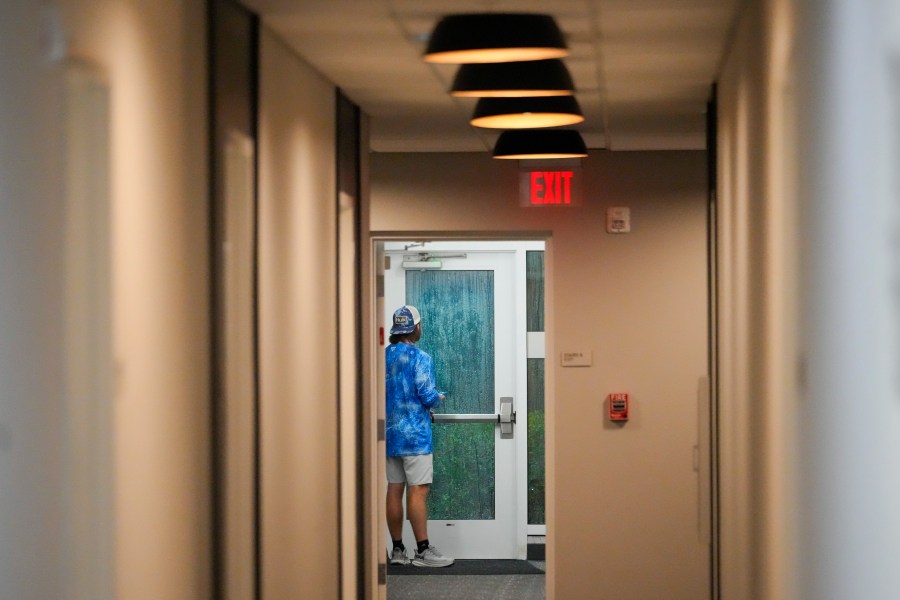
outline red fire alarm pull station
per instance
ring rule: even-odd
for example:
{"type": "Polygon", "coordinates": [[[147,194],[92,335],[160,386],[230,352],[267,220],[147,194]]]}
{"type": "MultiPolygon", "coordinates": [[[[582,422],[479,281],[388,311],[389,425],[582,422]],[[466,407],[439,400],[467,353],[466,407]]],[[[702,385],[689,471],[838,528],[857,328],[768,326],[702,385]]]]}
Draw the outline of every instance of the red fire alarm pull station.
{"type": "Polygon", "coordinates": [[[629,417],[629,397],[627,393],[611,393],[608,397],[609,417],[610,421],[627,421],[629,417]]]}

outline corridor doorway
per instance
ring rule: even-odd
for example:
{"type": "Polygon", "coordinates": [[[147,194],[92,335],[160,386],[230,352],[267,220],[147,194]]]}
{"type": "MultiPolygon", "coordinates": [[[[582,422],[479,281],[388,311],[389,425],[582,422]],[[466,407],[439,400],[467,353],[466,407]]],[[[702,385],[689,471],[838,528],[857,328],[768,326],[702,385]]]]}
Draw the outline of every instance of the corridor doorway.
{"type": "MultiPolygon", "coordinates": [[[[423,338],[417,345],[433,356],[438,388],[449,393],[434,412],[435,478],[429,498],[428,538],[445,554],[458,559],[526,559],[529,536],[544,535],[544,484],[543,405],[544,241],[428,241],[424,240],[376,241],[377,264],[383,267],[384,285],[377,312],[387,340],[392,312],[404,304],[417,305],[422,316],[423,338]]],[[[379,349],[378,410],[384,413],[384,346],[379,349]]],[[[403,536],[408,548],[415,541],[407,520],[403,536]]],[[[385,482],[382,459],[378,481],[385,482]]],[[[385,530],[383,536],[388,547],[391,543],[385,530]]],[[[382,505],[381,526],[384,531],[384,513],[382,505]]],[[[384,455],[384,446],[379,444],[380,457],[384,455]]]]}

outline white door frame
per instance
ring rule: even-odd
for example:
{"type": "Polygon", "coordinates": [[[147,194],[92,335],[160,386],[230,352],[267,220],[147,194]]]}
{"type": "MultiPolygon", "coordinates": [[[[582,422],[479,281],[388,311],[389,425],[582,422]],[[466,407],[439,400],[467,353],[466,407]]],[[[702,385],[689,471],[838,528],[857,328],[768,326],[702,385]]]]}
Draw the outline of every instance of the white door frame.
{"type": "MultiPolygon", "coordinates": [[[[443,546],[452,555],[463,558],[467,543],[483,549],[482,557],[526,559],[527,553],[527,379],[525,253],[529,250],[544,250],[544,242],[429,242],[426,248],[412,248],[405,252],[402,245],[390,244],[385,253],[394,256],[393,269],[397,268],[397,261],[405,254],[414,254],[420,251],[478,254],[481,258],[445,259],[445,270],[475,270],[489,263],[484,258],[493,254],[506,255],[513,280],[512,301],[515,313],[512,335],[513,368],[514,372],[511,391],[515,398],[515,409],[518,415],[510,456],[504,456],[504,447],[508,443],[501,440],[497,431],[497,511],[495,516],[500,527],[501,513],[505,504],[504,493],[508,491],[516,508],[515,513],[509,516],[512,520],[513,535],[507,538],[509,546],[497,539],[493,550],[487,550],[496,535],[492,534],[478,541],[478,530],[465,532],[467,522],[452,522],[453,526],[460,527],[456,536],[451,536],[443,546]],[[512,490],[504,490],[501,486],[501,464],[514,463],[514,471],[510,474],[512,490]],[[457,550],[449,546],[458,535],[463,549],[457,550]]],[[[430,520],[432,540],[437,543],[447,530],[434,527],[449,526],[451,522],[430,520]]],[[[499,273],[495,293],[503,291],[504,284],[499,273]]],[[[502,358],[502,350],[497,359],[498,375],[502,358]]],[[[494,398],[508,394],[499,388],[494,398]]],[[[385,306],[384,318],[387,319],[391,306],[385,306]]],[[[491,263],[490,268],[503,268],[502,264],[491,263]]],[[[386,297],[390,288],[386,277],[385,291],[386,297]]],[[[497,305],[496,310],[505,310],[497,305]]]]}
{"type": "MultiPolygon", "coordinates": [[[[383,243],[406,240],[436,240],[474,243],[489,241],[527,241],[542,242],[545,253],[545,318],[546,356],[553,356],[553,261],[552,238],[549,232],[523,232],[489,233],[417,231],[369,231],[363,254],[363,292],[366,296],[364,322],[369,324],[363,338],[365,349],[364,372],[367,376],[363,386],[365,391],[365,421],[363,433],[364,459],[371,474],[365,487],[366,526],[367,572],[366,581],[375,588],[372,598],[386,599],[386,554],[383,542],[386,530],[385,515],[385,501],[386,487],[383,431],[385,414],[384,397],[384,368],[383,353],[385,338],[383,294],[383,243]]],[[[546,533],[546,591],[550,600],[555,583],[555,537],[553,527],[553,512],[555,504],[555,475],[552,467],[555,455],[555,438],[553,427],[555,420],[554,371],[549,362],[545,374],[545,454],[546,472],[545,495],[547,520],[546,533]]],[[[520,510],[524,511],[523,522],[527,522],[527,505],[522,501],[520,510]]]]}

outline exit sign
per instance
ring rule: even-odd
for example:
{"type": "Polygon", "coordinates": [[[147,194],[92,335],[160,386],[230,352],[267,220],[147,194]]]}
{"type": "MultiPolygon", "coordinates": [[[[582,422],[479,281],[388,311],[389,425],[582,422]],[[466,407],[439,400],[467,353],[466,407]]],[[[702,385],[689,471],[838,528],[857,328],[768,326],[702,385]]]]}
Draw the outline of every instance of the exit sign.
{"type": "Polygon", "coordinates": [[[577,168],[551,169],[539,169],[520,170],[519,198],[521,206],[537,207],[572,206],[581,205],[581,170],[577,168]]]}

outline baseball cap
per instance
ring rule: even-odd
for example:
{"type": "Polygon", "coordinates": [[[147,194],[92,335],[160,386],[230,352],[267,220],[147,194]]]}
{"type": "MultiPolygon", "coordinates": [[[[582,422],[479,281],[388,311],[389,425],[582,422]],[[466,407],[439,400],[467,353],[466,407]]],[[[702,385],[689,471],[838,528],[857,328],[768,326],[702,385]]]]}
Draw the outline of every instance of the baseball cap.
{"type": "Polygon", "coordinates": [[[390,331],[390,335],[402,335],[412,333],[415,329],[416,325],[421,321],[420,315],[418,311],[414,306],[409,305],[406,305],[396,310],[393,315],[393,325],[390,331]]]}

